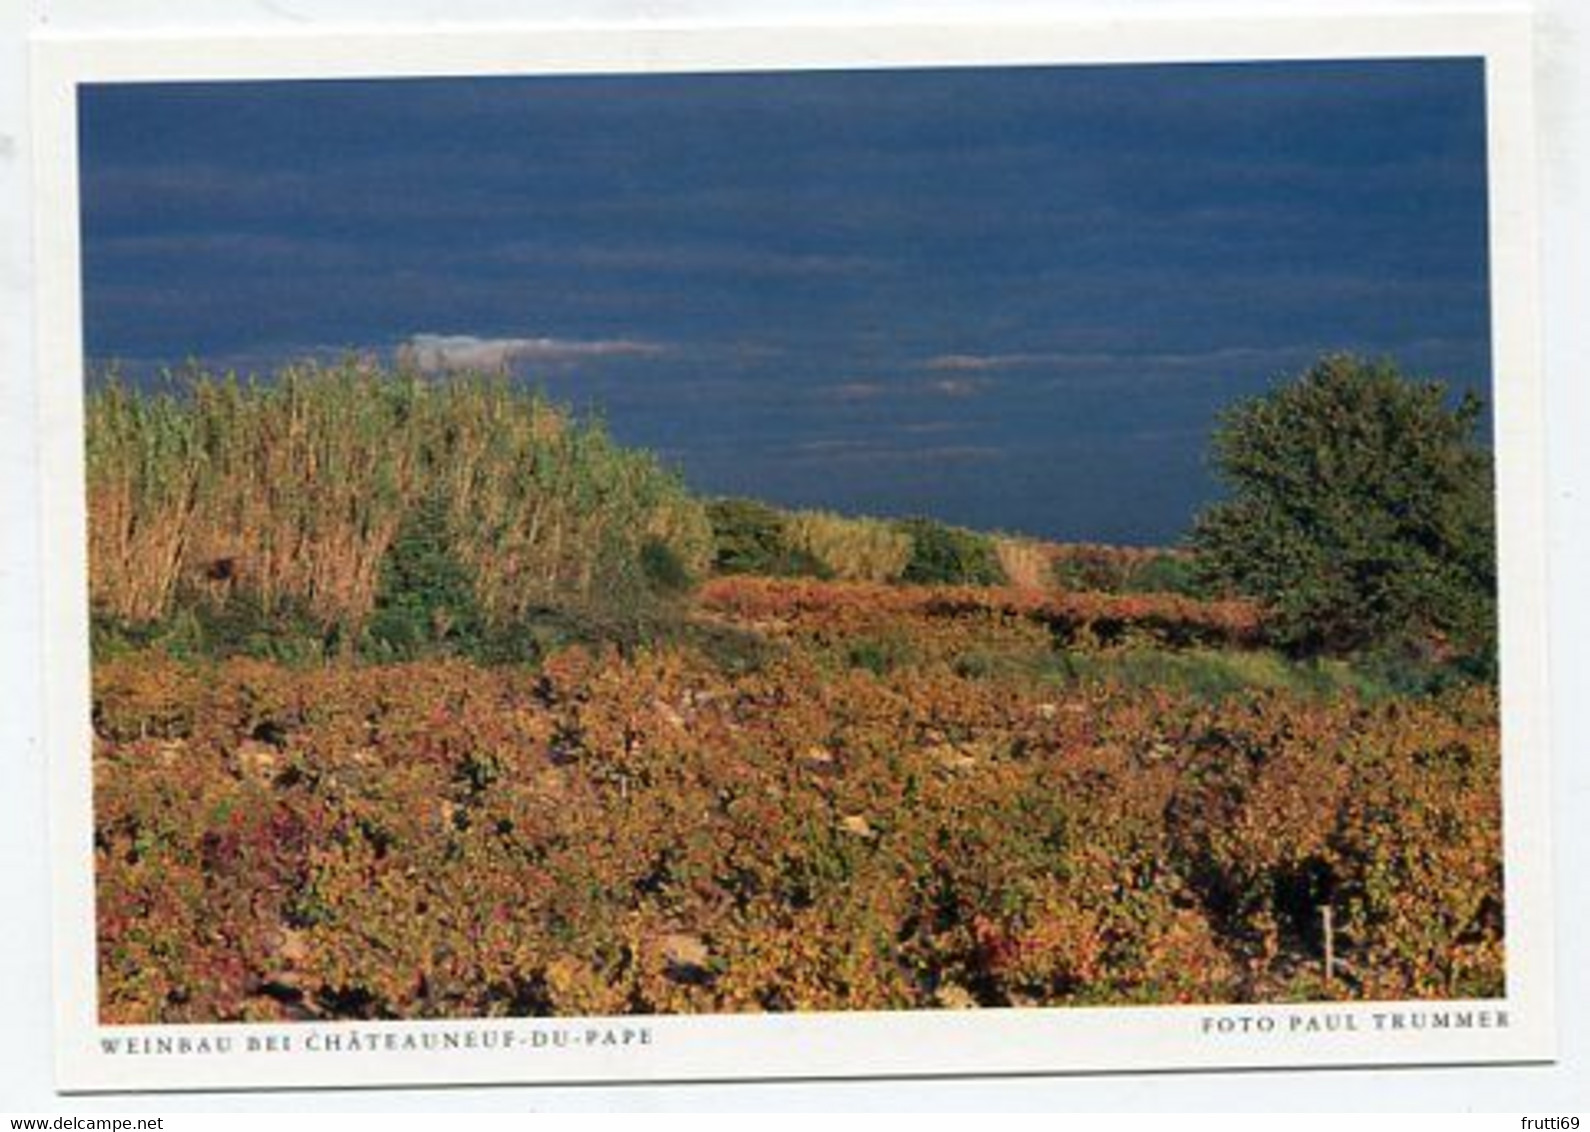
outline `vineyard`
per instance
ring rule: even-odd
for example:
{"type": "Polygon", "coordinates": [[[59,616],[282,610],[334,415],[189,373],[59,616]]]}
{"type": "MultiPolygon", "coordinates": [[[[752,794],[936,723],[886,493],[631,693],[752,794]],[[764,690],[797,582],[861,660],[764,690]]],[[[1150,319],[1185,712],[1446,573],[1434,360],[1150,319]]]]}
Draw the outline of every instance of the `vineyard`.
{"type": "Polygon", "coordinates": [[[95,626],[93,749],[101,1017],[106,1023],[1045,1006],[1494,996],[1504,989],[1497,687],[1437,661],[1390,679],[1365,656],[1304,656],[1276,647],[1262,602],[1197,588],[1183,554],[1047,544],[944,527],[696,500],[669,472],[536,400],[487,384],[439,389],[342,374],[257,389],[210,383],[190,403],[110,389],[91,404],[89,454],[95,626]],[[1325,965],[1324,911],[1330,911],[1334,960],[1325,965]]]}
{"type": "MultiPolygon", "coordinates": [[[[860,655],[855,593],[818,603],[811,583],[789,585],[786,605],[767,583],[707,593],[713,619],[747,616],[765,652],[737,673],[689,645],[633,654],[569,647],[535,670],[451,662],[298,670],[242,658],[207,667],[142,656],[102,664],[96,678],[100,949],[104,1019],[119,1022],[697,1011],[855,1009],[1489,995],[1503,989],[1495,696],[1478,687],[1373,703],[1345,689],[1257,687],[1218,697],[1130,685],[1098,668],[1067,677],[1042,665],[1055,652],[1049,618],[944,593],[913,594],[919,618],[883,612],[898,636],[885,665],[860,655]],[[1320,961],[1319,908],[1335,910],[1341,961],[1328,984],[1320,961]]],[[[1096,664],[1137,646],[1085,646],[1096,664]]]]}

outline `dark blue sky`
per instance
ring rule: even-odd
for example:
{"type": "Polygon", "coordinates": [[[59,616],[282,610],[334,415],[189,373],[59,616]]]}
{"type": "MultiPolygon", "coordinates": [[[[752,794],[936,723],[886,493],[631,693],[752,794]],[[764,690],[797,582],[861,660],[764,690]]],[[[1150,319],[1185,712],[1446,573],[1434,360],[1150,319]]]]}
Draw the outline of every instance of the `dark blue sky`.
{"type": "Polygon", "coordinates": [[[1486,391],[1489,375],[1483,65],[1456,60],[735,75],[136,85],[84,88],[81,107],[86,349],[140,373],[190,357],[251,371],[303,354],[397,351],[406,341],[419,362],[505,362],[562,401],[600,410],[618,438],[662,452],[698,489],[877,514],[928,513],[961,523],[1076,539],[1171,542],[1217,489],[1203,458],[1216,412],[1336,349],[1393,357],[1411,371],[1486,391]]]}

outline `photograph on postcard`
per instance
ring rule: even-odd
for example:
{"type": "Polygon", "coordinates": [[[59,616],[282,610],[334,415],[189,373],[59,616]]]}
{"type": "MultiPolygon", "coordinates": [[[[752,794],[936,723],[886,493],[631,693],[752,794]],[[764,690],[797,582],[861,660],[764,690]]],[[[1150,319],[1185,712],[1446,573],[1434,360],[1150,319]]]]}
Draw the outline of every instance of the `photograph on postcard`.
{"type": "MultiPolygon", "coordinates": [[[[1367,1058],[1416,1058],[1418,1040],[1470,1056],[1520,1001],[1514,927],[1541,935],[1533,867],[1515,870],[1503,799],[1534,789],[1510,743],[1533,734],[1532,547],[1509,542],[1497,484],[1530,486],[1517,446],[1533,385],[1510,387],[1497,312],[1494,94],[1483,55],[634,70],[84,79],[74,94],[80,448],[87,772],[82,922],[93,952],[75,1009],[98,1034],[277,1034],[418,1034],[404,1025],[622,1020],[995,1019],[1175,1021],[1163,1063],[1250,1061],[1252,1016],[1306,1058],[1320,1034],[1402,1023],[1367,1058]]],[[[1009,1067],[1066,1066],[1034,1045],[1009,1067]]]]}

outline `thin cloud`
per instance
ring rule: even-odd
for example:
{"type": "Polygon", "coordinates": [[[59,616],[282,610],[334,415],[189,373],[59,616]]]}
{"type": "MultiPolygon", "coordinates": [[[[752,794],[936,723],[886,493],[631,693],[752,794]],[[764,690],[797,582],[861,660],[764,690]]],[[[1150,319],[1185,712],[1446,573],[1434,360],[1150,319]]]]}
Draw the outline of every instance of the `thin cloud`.
{"type": "MultiPolygon", "coordinates": [[[[921,363],[928,371],[956,374],[970,374],[1017,369],[1113,374],[1125,368],[1147,380],[1156,371],[1196,369],[1212,366],[1240,366],[1257,367],[1312,358],[1335,350],[1348,349],[1374,356],[1419,350],[1459,348],[1473,345],[1466,339],[1428,338],[1396,343],[1375,342],[1341,343],[1313,342],[1285,343],[1272,346],[1243,345],[1195,351],[1118,351],[1100,350],[937,355],[921,363]]],[[[937,384],[952,386],[977,379],[948,378],[937,384]]]]}
{"type": "Polygon", "coordinates": [[[445,335],[421,333],[412,336],[397,349],[397,361],[426,372],[456,369],[503,369],[516,362],[565,363],[597,358],[656,356],[668,352],[660,343],[625,338],[585,340],[548,337],[518,338],[486,338],[467,335],[445,335]]]}
{"type": "Polygon", "coordinates": [[[1024,354],[941,354],[928,359],[924,364],[928,370],[938,372],[980,372],[1030,363],[1044,355],[1024,354]]]}
{"type": "Polygon", "coordinates": [[[954,398],[965,398],[977,395],[989,388],[992,383],[986,379],[968,378],[945,378],[928,382],[925,387],[927,391],[942,396],[954,398]]]}
{"type": "Polygon", "coordinates": [[[823,394],[829,399],[845,403],[878,400],[888,398],[912,399],[933,398],[968,398],[984,392],[993,386],[993,382],[984,378],[945,377],[932,379],[894,382],[863,380],[846,382],[824,387],[823,394]]]}
{"type": "Polygon", "coordinates": [[[964,422],[956,421],[922,421],[902,423],[895,427],[897,432],[908,435],[935,435],[958,431],[964,427],[964,422]]]}
{"type": "Polygon", "coordinates": [[[827,393],[833,399],[845,402],[873,400],[887,395],[891,388],[887,383],[874,381],[853,381],[827,387],[827,393]]]}
{"type": "MultiPolygon", "coordinates": [[[[1164,366],[1239,359],[1282,351],[1274,348],[1258,349],[1241,347],[1193,353],[1171,353],[1092,351],[1071,352],[1067,351],[1019,352],[976,354],[947,354],[931,357],[923,363],[926,370],[943,373],[982,373],[1022,368],[1068,369],[1131,364],[1164,366]]],[[[1294,347],[1280,348],[1290,352],[1294,347]]]]}

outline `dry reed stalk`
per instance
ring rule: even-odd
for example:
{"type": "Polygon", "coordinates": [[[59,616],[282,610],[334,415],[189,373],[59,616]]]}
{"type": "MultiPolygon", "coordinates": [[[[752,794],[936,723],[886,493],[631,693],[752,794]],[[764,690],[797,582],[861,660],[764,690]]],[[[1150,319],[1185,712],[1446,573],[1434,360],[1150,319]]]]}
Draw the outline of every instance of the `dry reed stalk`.
{"type": "Polygon", "coordinates": [[[786,536],[792,548],[809,554],[841,580],[886,582],[897,580],[911,560],[913,549],[912,537],[891,523],[866,517],[848,517],[824,511],[799,511],[788,516],[786,536]]]}
{"type": "Polygon", "coordinates": [[[1009,584],[1019,589],[1034,590],[1044,590],[1052,588],[1052,568],[1049,554],[1042,545],[1032,540],[1001,536],[995,540],[995,549],[1000,567],[1009,584]]]}
{"type": "Polygon", "coordinates": [[[301,366],[285,370],[271,383],[195,375],[186,396],[138,394],[113,381],[89,396],[88,426],[91,587],[96,610],[131,621],[156,621],[188,592],[221,602],[245,595],[269,612],[291,604],[328,626],[358,627],[374,606],[383,559],[406,518],[425,503],[443,503],[453,552],[475,577],[484,613],[505,622],[540,604],[589,599],[626,579],[646,539],[662,539],[693,569],[703,568],[711,553],[711,531],[703,512],[678,479],[646,453],[620,448],[598,425],[573,422],[564,412],[503,380],[463,376],[438,384],[358,367],[301,366]]]}

